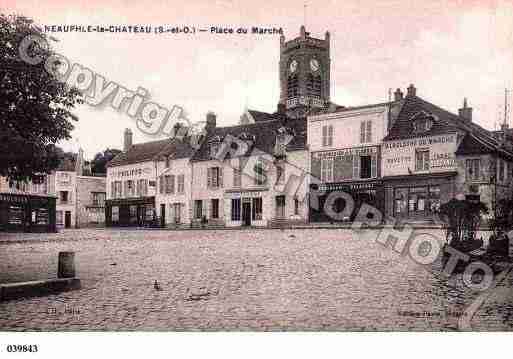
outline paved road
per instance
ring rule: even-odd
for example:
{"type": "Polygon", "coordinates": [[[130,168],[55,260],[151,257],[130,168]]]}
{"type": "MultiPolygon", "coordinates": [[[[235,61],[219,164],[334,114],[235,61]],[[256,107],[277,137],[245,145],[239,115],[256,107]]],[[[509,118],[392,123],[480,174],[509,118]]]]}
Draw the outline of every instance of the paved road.
{"type": "MultiPolygon", "coordinates": [[[[478,294],[465,287],[457,276],[448,280],[440,274],[440,265],[421,266],[374,241],[375,232],[355,236],[350,230],[226,230],[212,231],[72,230],[50,235],[8,235],[0,245],[0,283],[54,277],[56,272],[57,252],[65,250],[76,251],[77,269],[84,289],[63,294],[0,303],[0,330],[302,330],[457,330],[458,316],[478,294]],[[161,290],[154,290],[154,280],[159,282],[161,290]]],[[[482,329],[513,329],[511,299],[504,299],[509,303],[502,314],[494,312],[484,318],[477,316],[471,323],[482,329]]]]}

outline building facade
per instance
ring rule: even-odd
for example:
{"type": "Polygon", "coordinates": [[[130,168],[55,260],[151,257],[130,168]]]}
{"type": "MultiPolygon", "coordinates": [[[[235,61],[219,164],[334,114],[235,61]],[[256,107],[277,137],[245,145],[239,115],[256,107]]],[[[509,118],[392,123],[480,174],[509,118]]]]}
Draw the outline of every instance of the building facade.
{"type": "Polygon", "coordinates": [[[41,232],[56,232],[56,198],[48,193],[46,176],[41,176],[37,182],[8,182],[5,177],[0,177],[0,231],[41,232]]]}
{"type": "Polygon", "coordinates": [[[513,153],[494,137],[492,133],[473,122],[471,109],[466,102],[457,115],[442,109],[417,96],[415,87],[411,85],[406,96],[402,102],[400,113],[383,142],[382,154],[383,183],[385,190],[385,213],[387,217],[409,222],[424,221],[432,221],[441,204],[459,195],[469,199],[482,202],[493,212],[497,200],[511,198],[511,162],[513,153]]]}
{"type": "Polygon", "coordinates": [[[397,114],[402,94],[398,92],[394,101],[386,103],[355,107],[340,108],[308,117],[308,146],[310,153],[310,169],[312,176],[312,180],[310,184],[310,222],[331,222],[352,220],[363,203],[370,204],[382,210],[384,206],[384,194],[382,182],[381,153],[382,140],[388,133],[390,126],[397,114]]]}
{"type": "Polygon", "coordinates": [[[126,129],[124,133],[124,151],[116,156],[107,166],[105,216],[107,226],[145,226],[156,225],[157,217],[155,202],[157,179],[156,157],[170,141],[163,140],[137,144],[132,144],[132,130],[126,129]]]}
{"type": "Polygon", "coordinates": [[[294,223],[305,223],[307,219],[307,203],[306,199],[307,185],[305,169],[308,164],[308,156],[306,148],[306,119],[291,119],[283,112],[268,114],[260,112],[258,116],[253,116],[251,121],[244,120],[242,125],[226,127],[216,127],[214,116],[207,119],[207,136],[192,158],[192,183],[191,222],[192,226],[229,227],[254,226],[258,227],[284,225],[294,223]]]}

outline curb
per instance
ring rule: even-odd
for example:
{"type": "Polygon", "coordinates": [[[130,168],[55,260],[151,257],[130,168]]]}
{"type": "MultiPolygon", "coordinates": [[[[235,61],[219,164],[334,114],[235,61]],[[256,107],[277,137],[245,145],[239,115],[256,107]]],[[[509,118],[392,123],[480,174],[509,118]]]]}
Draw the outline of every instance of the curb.
{"type": "Polygon", "coordinates": [[[5,301],[23,298],[27,298],[40,296],[44,296],[50,294],[80,289],[81,285],[80,279],[76,278],[57,278],[53,279],[34,281],[0,284],[0,302],[5,301]]]}
{"type": "Polygon", "coordinates": [[[458,321],[458,329],[462,331],[472,331],[471,322],[473,317],[479,309],[489,297],[493,294],[493,290],[502,282],[513,269],[513,265],[510,265],[508,269],[506,269],[499,274],[496,279],[492,286],[478,296],[465,310],[463,314],[458,321]]]}

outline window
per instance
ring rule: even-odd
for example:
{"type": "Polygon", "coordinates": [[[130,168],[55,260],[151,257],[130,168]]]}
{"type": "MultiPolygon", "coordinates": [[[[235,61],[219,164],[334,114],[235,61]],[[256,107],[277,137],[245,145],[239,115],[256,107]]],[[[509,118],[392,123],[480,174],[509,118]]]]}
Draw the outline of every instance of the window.
{"type": "Polygon", "coordinates": [[[267,177],[263,162],[259,160],[254,166],[255,177],[254,180],[255,185],[265,185],[267,181],[267,177]]]}
{"type": "Polygon", "coordinates": [[[466,175],[467,181],[479,181],[481,178],[480,159],[467,159],[466,162],[466,175]]]}
{"type": "Polygon", "coordinates": [[[160,194],[164,194],[165,188],[164,176],[160,176],[159,181],[159,190],[160,194]]]}
{"type": "Polygon", "coordinates": [[[418,150],[416,151],[416,155],[415,170],[418,171],[426,171],[430,169],[429,156],[429,150],[418,150]]]}
{"type": "Polygon", "coordinates": [[[182,174],[178,175],[177,186],[177,192],[179,193],[183,193],[185,192],[184,187],[184,176],[185,175],[182,174]]]}
{"type": "Polygon", "coordinates": [[[170,168],[170,166],[171,156],[166,156],[165,161],[165,168],[170,168]]]}
{"type": "Polygon", "coordinates": [[[298,198],[296,196],[294,199],[294,215],[299,215],[299,211],[300,203],[298,198]]]}
{"type": "Polygon", "coordinates": [[[430,119],[424,118],[423,119],[419,119],[414,121],[413,124],[415,134],[416,133],[421,133],[426,132],[430,130],[432,126],[432,122],[430,119]]]}
{"type": "MultiPolygon", "coordinates": [[[[145,196],[147,195],[148,187],[147,189],[148,181],[145,179],[141,179],[136,181],[136,196],[145,196]]],[[[161,190],[162,192],[162,188],[161,186],[161,190]]],[[[161,179],[162,181],[162,176],[161,179]]]]}
{"type": "Polygon", "coordinates": [[[333,180],[333,171],[334,159],[332,158],[324,158],[322,159],[321,160],[321,181],[324,182],[332,182],[333,180]]]}
{"type": "Polygon", "coordinates": [[[504,161],[503,161],[500,159],[498,159],[498,179],[500,182],[504,181],[505,170],[504,161]]]}
{"type": "Polygon", "coordinates": [[[63,211],[59,211],[61,210],[57,211],[56,212],[56,224],[59,225],[63,225],[64,221],[63,223],[63,211]]]}
{"type": "Polygon", "coordinates": [[[166,175],[165,178],[165,191],[167,194],[176,192],[175,191],[175,175],[166,175]]]}
{"type": "Polygon", "coordinates": [[[219,167],[212,167],[207,169],[207,187],[210,188],[217,188],[222,187],[222,169],[219,167]]]}
{"type": "Polygon", "coordinates": [[[262,198],[260,197],[255,197],[257,198],[252,198],[252,219],[255,220],[261,220],[262,218],[262,198]]]}
{"type": "Polygon", "coordinates": [[[298,79],[297,75],[292,75],[288,77],[287,82],[287,93],[289,98],[292,97],[297,97],[299,94],[298,79]]]}
{"type": "Polygon", "coordinates": [[[135,195],[135,188],[134,181],[132,180],[127,180],[125,183],[125,195],[128,197],[134,197],[135,195]]]}
{"type": "Polygon", "coordinates": [[[276,217],[279,218],[284,218],[285,216],[285,196],[283,195],[279,195],[281,196],[276,196],[275,201],[276,199],[276,217]]]}
{"type": "Polygon", "coordinates": [[[111,216],[111,220],[112,222],[116,222],[119,221],[119,208],[118,206],[114,206],[112,207],[111,216]]]}
{"type": "Polygon", "coordinates": [[[241,185],[241,172],[240,168],[238,169],[234,168],[233,175],[233,186],[236,187],[240,187],[241,185]]]}
{"type": "Polygon", "coordinates": [[[106,194],[103,192],[92,192],[92,202],[93,206],[96,206],[103,207],[105,203],[105,198],[106,194]]]}
{"type": "Polygon", "coordinates": [[[285,166],[282,164],[277,164],[276,167],[276,182],[277,184],[281,184],[284,182],[285,176],[285,166]]]}
{"type": "Polygon", "coordinates": [[[428,187],[395,188],[394,200],[394,212],[396,216],[405,216],[426,215],[440,209],[440,186],[430,186],[428,187]]]}
{"type": "Polygon", "coordinates": [[[112,197],[115,198],[121,198],[122,196],[122,182],[120,181],[114,181],[112,184],[112,197]]]}
{"type": "Polygon", "coordinates": [[[321,78],[319,75],[315,75],[311,73],[310,72],[307,76],[307,80],[306,84],[307,90],[307,95],[313,97],[317,98],[321,98],[321,78]]]}
{"type": "Polygon", "coordinates": [[[60,197],[59,195],[60,201],[60,203],[67,204],[69,200],[69,192],[67,191],[60,191],[60,197]]]}
{"type": "Polygon", "coordinates": [[[241,219],[241,199],[239,198],[235,198],[231,200],[231,220],[234,221],[240,221],[241,219]]]}
{"type": "Polygon", "coordinates": [[[195,200],[194,205],[194,211],[195,217],[196,219],[200,219],[203,217],[202,204],[202,200],[195,200]]]}
{"type": "Polygon", "coordinates": [[[360,142],[363,143],[368,143],[372,142],[372,122],[371,120],[361,121],[360,136],[360,142]]]}
{"type": "Polygon", "coordinates": [[[212,199],[211,202],[211,215],[210,217],[214,219],[218,219],[219,217],[219,199],[212,199]]]}
{"type": "Polygon", "coordinates": [[[129,222],[133,224],[134,224],[138,222],[137,208],[138,209],[136,205],[130,205],[129,208],[129,222]]]}
{"type": "Polygon", "coordinates": [[[322,126],[322,146],[325,147],[332,146],[333,144],[333,126],[331,125],[324,125],[326,126],[322,126]]]}
{"type": "Polygon", "coordinates": [[[360,156],[360,178],[364,179],[371,178],[372,176],[371,170],[372,164],[372,157],[370,156],[360,156]]]}
{"type": "Polygon", "coordinates": [[[217,158],[217,154],[219,150],[220,146],[220,143],[216,141],[217,142],[212,142],[210,145],[210,157],[214,159],[215,158],[217,158]]]}

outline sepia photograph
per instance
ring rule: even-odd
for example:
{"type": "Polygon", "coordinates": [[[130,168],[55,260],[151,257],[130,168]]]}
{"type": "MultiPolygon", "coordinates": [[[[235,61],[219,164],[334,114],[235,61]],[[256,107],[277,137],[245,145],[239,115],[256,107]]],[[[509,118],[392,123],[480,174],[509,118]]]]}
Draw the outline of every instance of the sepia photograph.
{"type": "Polygon", "coordinates": [[[43,0],[0,0],[0,357],[66,357],[168,355],[202,357],[216,353],[223,357],[327,357],[345,347],[348,355],[383,356],[382,348],[406,345],[418,353],[420,344],[430,349],[415,356],[444,352],[460,356],[488,355],[512,338],[513,320],[513,2],[509,0],[345,0],[258,2],[230,0],[81,1],[43,0]]]}

